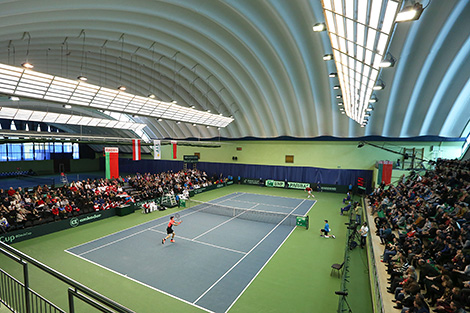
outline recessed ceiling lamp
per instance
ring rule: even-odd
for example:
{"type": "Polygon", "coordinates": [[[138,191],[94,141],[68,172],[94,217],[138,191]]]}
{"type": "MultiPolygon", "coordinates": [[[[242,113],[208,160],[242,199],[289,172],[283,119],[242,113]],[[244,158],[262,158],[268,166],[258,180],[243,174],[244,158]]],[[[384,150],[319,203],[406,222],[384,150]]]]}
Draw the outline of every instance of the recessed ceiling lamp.
{"type": "Polygon", "coordinates": [[[333,59],[333,55],[331,54],[326,54],[323,56],[323,60],[326,61],[328,61],[333,59]]]}
{"type": "Polygon", "coordinates": [[[148,97],[152,99],[155,99],[157,97],[153,94],[149,94],[148,97]]]}
{"type": "Polygon", "coordinates": [[[369,99],[369,103],[374,103],[378,102],[378,101],[377,97],[374,96],[369,99]]]}
{"type": "Polygon", "coordinates": [[[336,95],[336,96],[337,99],[341,99],[343,97],[340,95],[336,95]]]}
{"type": "Polygon", "coordinates": [[[70,109],[73,107],[71,105],[65,104],[62,106],[66,109],[70,109]]]}
{"type": "Polygon", "coordinates": [[[340,86],[338,85],[336,85],[332,88],[335,90],[339,90],[340,88],[340,86]]]}
{"type": "Polygon", "coordinates": [[[318,32],[324,31],[326,30],[326,26],[325,23],[317,23],[312,27],[313,31],[318,32]]]}
{"type": "Polygon", "coordinates": [[[119,85],[117,89],[122,90],[120,91],[125,91],[126,89],[126,87],[122,85],[120,85],[120,87],[119,85]]]}
{"type": "Polygon", "coordinates": [[[397,14],[395,22],[404,22],[418,20],[420,17],[424,9],[423,8],[422,4],[418,3],[413,4],[415,5],[407,6],[397,14]]]}
{"type": "Polygon", "coordinates": [[[77,77],[77,79],[83,81],[87,81],[87,77],[86,77],[82,75],[81,75],[77,77]]]}
{"type": "Polygon", "coordinates": [[[172,100],[171,103],[176,104],[177,104],[177,101],[176,100],[172,100]]]}
{"type": "Polygon", "coordinates": [[[329,76],[331,78],[337,77],[339,75],[336,73],[330,73],[329,76]]]}

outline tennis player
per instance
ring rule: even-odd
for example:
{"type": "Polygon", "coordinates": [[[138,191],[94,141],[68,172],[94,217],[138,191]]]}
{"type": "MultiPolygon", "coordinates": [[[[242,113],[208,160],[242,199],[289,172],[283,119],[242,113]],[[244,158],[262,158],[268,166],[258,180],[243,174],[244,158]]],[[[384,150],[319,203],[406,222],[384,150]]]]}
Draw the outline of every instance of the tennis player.
{"type": "Polygon", "coordinates": [[[175,242],[174,237],[175,237],[175,233],[172,227],[175,226],[177,226],[182,223],[181,222],[177,222],[174,220],[174,216],[171,216],[170,219],[170,221],[167,227],[167,236],[163,239],[162,240],[162,244],[164,244],[166,240],[170,237],[171,237],[171,242],[175,242]]]}
{"type": "Polygon", "coordinates": [[[312,193],[312,188],[309,186],[305,189],[308,195],[307,198],[311,198],[310,197],[314,198],[314,195],[312,193]]]}

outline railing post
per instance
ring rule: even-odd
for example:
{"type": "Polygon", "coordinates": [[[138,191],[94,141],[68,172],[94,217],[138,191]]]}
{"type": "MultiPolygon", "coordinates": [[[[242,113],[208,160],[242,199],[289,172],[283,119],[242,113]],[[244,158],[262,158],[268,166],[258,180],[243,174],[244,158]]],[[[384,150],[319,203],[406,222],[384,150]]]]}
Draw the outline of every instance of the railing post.
{"type": "MultiPolygon", "coordinates": [[[[74,291],[70,288],[68,288],[68,295],[69,309],[69,313],[73,313],[75,312],[74,309],[74,298],[73,293],[74,291]]],[[[76,290],[75,291],[76,293],[76,290]]]]}
{"type": "Polygon", "coordinates": [[[23,265],[24,285],[25,303],[26,309],[26,313],[31,313],[31,302],[29,285],[29,281],[28,264],[26,261],[22,260],[21,259],[22,266],[23,265]]]}

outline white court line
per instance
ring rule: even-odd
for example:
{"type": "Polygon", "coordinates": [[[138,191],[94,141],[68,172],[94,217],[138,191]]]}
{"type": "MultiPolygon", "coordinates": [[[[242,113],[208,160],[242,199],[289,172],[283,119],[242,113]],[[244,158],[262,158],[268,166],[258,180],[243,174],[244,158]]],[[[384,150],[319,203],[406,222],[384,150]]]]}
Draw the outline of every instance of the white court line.
{"type": "MultiPolygon", "coordinates": [[[[244,256],[237,262],[227,271],[199,297],[192,303],[196,303],[202,298],[217,284],[242,261],[258,246],[286,219],[290,215],[288,215],[280,222],[267,234],[244,256]]],[[[289,214],[290,214],[296,210],[302,203],[306,201],[306,199],[304,199],[301,203],[294,208],[289,214]]]]}
{"type": "MultiPolygon", "coordinates": [[[[245,252],[228,248],[212,244],[207,243],[205,242],[199,241],[178,235],[177,238],[183,239],[189,241],[205,245],[221,249],[237,253],[245,255],[248,252],[245,252]]],[[[166,234],[165,232],[157,230],[151,229],[148,230],[153,231],[159,233],[166,234]]]]}
{"type": "Polygon", "coordinates": [[[181,301],[195,307],[210,313],[216,313],[208,309],[190,302],[182,298],[180,298],[176,296],[164,291],[147,284],[144,283],[131,277],[127,276],[127,274],[123,274],[111,269],[104,266],[98,263],[94,262],[79,255],[73,253],[67,250],[64,251],[68,253],[79,258],[97,266],[116,274],[120,276],[124,277],[137,283],[144,286],[164,294],[173,298],[181,301]]]}
{"type": "Polygon", "coordinates": [[[118,239],[105,244],[84,252],[83,252],[78,255],[83,255],[97,250],[108,246],[114,244],[118,242],[129,238],[144,232],[148,230],[150,228],[148,228],[137,232],[136,232],[132,234],[118,239]]]}
{"type": "MultiPolygon", "coordinates": [[[[272,254],[269,258],[254,276],[251,280],[240,293],[224,313],[227,313],[235,303],[241,296],[245,291],[251,284],[264,268],[268,263],[274,256],[284,243],[290,236],[295,229],[295,227],[293,227],[293,228],[283,241],[272,254]]],[[[317,202],[315,201],[305,214],[307,215],[312,208],[317,202]]],[[[301,202],[296,208],[302,204],[301,202]]]]}
{"type": "MultiPolygon", "coordinates": [[[[241,215],[245,213],[245,211],[242,211],[241,213],[220,224],[210,229],[205,232],[194,238],[192,239],[195,240],[210,232],[227,223],[231,221],[236,218],[237,218],[241,215]]],[[[257,204],[252,207],[244,210],[251,210],[255,208],[255,207],[259,205],[260,204],[257,204]]]]}

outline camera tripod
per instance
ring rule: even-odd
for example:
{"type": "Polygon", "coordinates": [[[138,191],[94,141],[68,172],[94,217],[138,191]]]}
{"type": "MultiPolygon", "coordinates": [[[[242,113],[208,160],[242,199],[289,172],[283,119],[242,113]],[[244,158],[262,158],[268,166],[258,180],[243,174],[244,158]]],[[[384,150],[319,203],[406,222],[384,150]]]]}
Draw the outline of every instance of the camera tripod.
{"type": "Polygon", "coordinates": [[[359,233],[357,232],[357,228],[358,224],[355,223],[355,224],[348,227],[351,231],[351,234],[349,235],[348,242],[348,246],[351,247],[351,245],[352,241],[357,240],[357,244],[359,245],[361,241],[359,233]]]}
{"type": "Polygon", "coordinates": [[[347,300],[346,296],[343,295],[343,299],[346,304],[348,309],[348,313],[352,313],[352,310],[347,300]]]}

